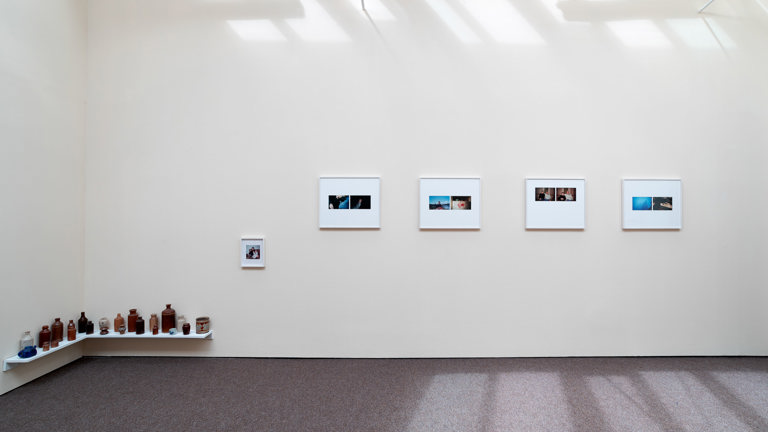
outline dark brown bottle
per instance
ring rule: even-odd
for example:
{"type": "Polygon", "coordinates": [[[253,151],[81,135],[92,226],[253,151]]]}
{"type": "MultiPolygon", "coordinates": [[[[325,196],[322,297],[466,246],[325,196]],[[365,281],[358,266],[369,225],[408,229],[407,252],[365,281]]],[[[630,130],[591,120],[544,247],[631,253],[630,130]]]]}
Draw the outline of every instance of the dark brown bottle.
{"type": "Polygon", "coordinates": [[[39,333],[38,346],[42,347],[44,343],[44,342],[48,342],[50,345],[51,337],[51,331],[49,330],[49,326],[45,325],[44,325],[39,333]]]}
{"type": "Polygon", "coordinates": [[[158,335],[159,332],[157,323],[155,322],[153,326],[152,324],[152,334],[154,335],[158,335]]]}
{"type": "Polygon", "coordinates": [[[171,328],[176,327],[176,315],[175,310],[171,308],[171,304],[167,304],[166,309],[162,311],[162,333],[169,333],[171,328]]]}
{"type": "Polygon", "coordinates": [[[140,316],[139,315],[135,321],[135,332],[137,335],[144,334],[145,330],[145,323],[142,317],[140,316]]]}
{"type": "Polygon", "coordinates": [[[87,324],[88,320],[85,315],[85,312],[81,312],[81,316],[78,320],[77,327],[77,333],[85,333],[87,329],[87,324]]]}
{"type": "Polygon", "coordinates": [[[94,332],[94,324],[93,322],[89,320],[87,323],[86,328],[86,334],[93,334],[94,332]]]}
{"type": "Polygon", "coordinates": [[[130,332],[136,332],[136,322],[138,317],[137,310],[138,309],[129,309],[129,314],[127,318],[127,331],[130,332]]]}
{"type": "Polygon", "coordinates": [[[67,331],[67,340],[70,341],[74,341],[76,338],[76,327],[74,323],[74,320],[70,320],[68,324],[67,331]]]}
{"type": "Polygon", "coordinates": [[[52,325],[52,342],[54,341],[59,342],[63,340],[63,324],[60,320],[60,318],[55,318],[55,320],[53,324],[52,325]]]}
{"type": "Polygon", "coordinates": [[[182,331],[184,335],[189,335],[190,333],[191,327],[190,323],[184,323],[182,326],[182,331]]]}

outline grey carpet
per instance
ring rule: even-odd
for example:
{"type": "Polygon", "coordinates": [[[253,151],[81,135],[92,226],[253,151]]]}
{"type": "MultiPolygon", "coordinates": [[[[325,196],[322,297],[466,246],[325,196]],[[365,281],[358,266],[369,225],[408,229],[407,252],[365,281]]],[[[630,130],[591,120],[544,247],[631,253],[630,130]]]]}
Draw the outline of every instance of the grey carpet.
{"type": "Polygon", "coordinates": [[[384,432],[443,431],[768,431],[768,358],[617,358],[527,359],[245,359],[223,358],[83,358],[0,397],[0,431],[379,431],[384,432]]]}

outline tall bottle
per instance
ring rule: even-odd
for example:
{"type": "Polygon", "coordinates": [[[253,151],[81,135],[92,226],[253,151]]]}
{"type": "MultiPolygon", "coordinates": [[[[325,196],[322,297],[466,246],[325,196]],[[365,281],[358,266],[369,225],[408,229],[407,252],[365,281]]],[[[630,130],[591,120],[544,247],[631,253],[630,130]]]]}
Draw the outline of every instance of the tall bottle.
{"type": "Polygon", "coordinates": [[[174,328],[176,325],[176,315],[175,310],[171,308],[171,304],[167,304],[166,309],[162,311],[162,333],[169,333],[171,328],[174,328]]]}
{"type": "Polygon", "coordinates": [[[59,318],[55,318],[54,324],[53,322],[52,327],[52,348],[53,346],[53,342],[59,342],[63,341],[63,324],[59,318]]]}
{"type": "Polygon", "coordinates": [[[118,313],[114,320],[114,332],[118,332],[120,327],[125,325],[125,321],[124,317],[122,317],[120,313],[118,313]]]}
{"type": "Polygon", "coordinates": [[[67,339],[68,341],[72,341],[76,340],[76,327],[74,323],[74,320],[70,320],[68,324],[67,331],[67,339]]]}
{"type": "Polygon", "coordinates": [[[42,329],[39,333],[38,344],[38,346],[42,348],[45,342],[48,342],[50,345],[51,339],[51,332],[48,325],[44,325],[43,324],[42,329]]]}
{"type": "Polygon", "coordinates": [[[85,315],[85,312],[81,312],[81,316],[78,320],[77,327],[77,333],[85,333],[87,329],[87,326],[88,320],[85,315]]]}
{"type": "Polygon", "coordinates": [[[130,309],[127,321],[127,331],[135,333],[136,331],[136,322],[138,317],[137,310],[138,309],[130,309]]]}
{"type": "Polygon", "coordinates": [[[149,330],[153,330],[154,327],[158,327],[159,325],[157,314],[153,313],[150,318],[149,321],[149,330]]]}

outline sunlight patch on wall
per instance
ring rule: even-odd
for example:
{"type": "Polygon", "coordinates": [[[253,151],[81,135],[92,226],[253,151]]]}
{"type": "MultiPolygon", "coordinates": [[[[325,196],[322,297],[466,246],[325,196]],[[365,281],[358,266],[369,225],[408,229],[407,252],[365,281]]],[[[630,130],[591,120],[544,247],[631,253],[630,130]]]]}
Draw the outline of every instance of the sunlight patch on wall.
{"type": "Polygon", "coordinates": [[[315,0],[301,0],[304,10],[305,17],[298,19],[289,19],[285,21],[297,34],[302,40],[309,42],[349,42],[350,38],[347,34],[333,19],[323,7],[315,0]]]}
{"type": "Polygon", "coordinates": [[[625,46],[633,48],[664,48],[671,47],[671,42],[653,22],[648,20],[632,20],[630,21],[620,21],[606,22],[606,25],[625,46]]]}
{"type": "Polygon", "coordinates": [[[500,43],[536,45],[545,44],[544,40],[521,14],[506,0],[461,0],[462,5],[493,39],[500,43]]]}
{"type": "Polygon", "coordinates": [[[699,49],[716,49],[721,46],[704,21],[697,19],[672,19],[665,21],[669,26],[682,41],[689,47],[699,49]]]}
{"type": "Polygon", "coordinates": [[[288,41],[285,37],[271,20],[262,19],[260,20],[231,20],[227,21],[228,25],[235,31],[238,36],[247,41],[280,42],[288,41]]]}
{"type": "Polygon", "coordinates": [[[440,18],[443,22],[454,34],[462,43],[478,43],[482,41],[478,36],[445,0],[425,0],[426,2],[440,18]]]}

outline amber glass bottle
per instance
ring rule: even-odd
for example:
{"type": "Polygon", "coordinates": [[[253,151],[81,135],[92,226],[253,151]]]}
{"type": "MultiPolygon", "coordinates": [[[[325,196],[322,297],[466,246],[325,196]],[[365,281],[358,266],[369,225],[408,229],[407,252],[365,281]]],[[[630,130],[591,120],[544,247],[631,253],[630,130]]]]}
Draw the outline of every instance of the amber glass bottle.
{"type": "Polygon", "coordinates": [[[81,316],[78,320],[77,327],[77,333],[85,333],[87,329],[87,324],[88,320],[85,315],[85,312],[81,312],[81,316]]]}

